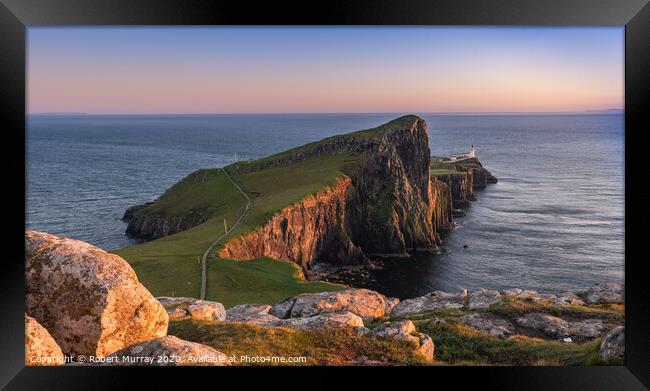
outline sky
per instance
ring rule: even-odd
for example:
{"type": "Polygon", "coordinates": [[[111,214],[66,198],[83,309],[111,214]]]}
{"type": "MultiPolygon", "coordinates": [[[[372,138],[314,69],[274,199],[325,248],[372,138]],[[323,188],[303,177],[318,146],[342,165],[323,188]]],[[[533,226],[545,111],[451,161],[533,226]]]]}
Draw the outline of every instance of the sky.
{"type": "Polygon", "coordinates": [[[624,97],[624,27],[222,27],[199,27],[29,27],[28,32],[27,80],[28,88],[27,109],[29,113],[58,112],[80,112],[93,114],[257,113],[412,112],[555,112],[612,109],[622,109],[624,97]]]}

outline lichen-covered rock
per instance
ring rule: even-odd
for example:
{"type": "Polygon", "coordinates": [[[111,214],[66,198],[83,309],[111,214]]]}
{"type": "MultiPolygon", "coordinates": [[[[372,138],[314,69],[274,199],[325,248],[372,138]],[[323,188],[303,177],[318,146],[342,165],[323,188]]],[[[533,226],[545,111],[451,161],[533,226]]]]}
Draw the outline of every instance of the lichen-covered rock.
{"type": "Polygon", "coordinates": [[[47,329],[65,354],[104,356],[129,345],[166,335],[168,318],[164,308],[139,282],[133,269],[120,257],[83,242],[29,230],[25,233],[26,312],[47,329]]]}
{"type": "Polygon", "coordinates": [[[557,295],[556,299],[553,302],[553,304],[561,306],[565,306],[572,305],[580,306],[585,305],[584,301],[573,291],[566,291],[557,295]]]}
{"type": "Polygon", "coordinates": [[[185,319],[190,316],[189,315],[187,308],[176,307],[174,308],[170,308],[166,309],[169,319],[170,320],[176,320],[185,319]]]}
{"type": "Polygon", "coordinates": [[[604,360],[616,359],[624,359],[625,351],[625,326],[617,326],[609,332],[603,340],[601,344],[599,352],[601,356],[604,360]]]}
{"type": "Polygon", "coordinates": [[[280,302],[276,304],[269,310],[269,314],[277,317],[281,319],[285,319],[290,317],[292,308],[296,301],[296,297],[291,297],[280,302]]]}
{"type": "Polygon", "coordinates": [[[393,338],[401,334],[411,335],[416,332],[416,328],[414,324],[411,320],[405,320],[403,321],[386,322],[371,331],[370,335],[373,335],[382,338],[393,338]]]}
{"type": "Polygon", "coordinates": [[[533,329],[543,334],[552,338],[562,338],[570,335],[570,323],[558,317],[540,313],[532,313],[517,319],[517,324],[522,327],[533,329]]]}
{"type": "Polygon", "coordinates": [[[488,290],[481,288],[471,293],[469,300],[469,310],[487,308],[493,305],[498,304],[502,302],[502,296],[498,291],[494,290],[488,290]]]}
{"type": "Polygon", "coordinates": [[[429,335],[422,333],[416,333],[416,335],[419,339],[419,345],[420,345],[416,351],[426,359],[432,361],[434,358],[435,347],[434,343],[432,339],[429,335]]]}
{"type": "Polygon", "coordinates": [[[221,303],[201,300],[197,300],[187,306],[187,310],[191,318],[196,320],[209,321],[224,321],[226,318],[226,311],[224,307],[221,303]]]}
{"type": "MultiPolygon", "coordinates": [[[[371,319],[381,317],[385,315],[385,301],[384,296],[376,292],[366,289],[353,289],[355,288],[332,292],[323,292],[311,294],[303,294],[296,296],[294,301],[290,309],[288,316],[292,318],[309,317],[324,313],[349,311],[365,319],[371,319]]],[[[275,308],[271,310],[271,314],[283,315],[286,314],[285,309],[289,304],[285,301],[279,303],[280,308],[275,308]]]]}
{"type": "Polygon", "coordinates": [[[140,366],[218,366],[230,365],[227,355],[208,346],[193,342],[182,340],[172,335],[163,337],[139,343],[125,348],[111,354],[103,365],[140,366]]]}
{"type": "Polygon", "coordinates": [[[403,321],[386,322],[366,334],[369,336],[373,336],[384,339],[391,339],[401,341],[413,347],[416,353],[421,355],[429,360],[433,360],[434,348],[434,344],[432,339],[427,335],[422,333],[418,333],[414,324],[411,320],[405,320],[403,321]]]}
{"type": "Polygon", "coordinates": [[[266,324],[266,326],[279,327],[285,327],[301,329],[335,330],[344,329],[350,329],[361,333],[365,333],[365,327],[362,318],[350,312],[344,312],[340,313],[326,313],[318,315],[312,317],[298,318],[281,319],[275,322],[266,324]]]}
{"type": "Polygon", "coordinates": [[[511,336],[514,332],[514,327],[510,322],[495,315],[484,313],[471,313],[458,318],[458,321],[478,330],[500,338],[505,338],[511,336]]]}
{"type": "Polygon", "coordinates": [[[226,311],[223,305],[218,302],[209,301],[186,297],[158,297],[157,299],[165,308],[170,318],[174,320],[181,319],[191,318],[195,320],[208,321],[224,321],[226,318],[226,311]]]}
{"type": "Polygon", "coordinates": [[[392,312],[394,308],[398,303],[399,305],[400,299],[398,298],[392,297],[390,298],[386,298],[385,301],[385,316],[389,316],[392,312]]]}
{"type": "Polygon", "coordinates": [[[586,319],[588,320],[574,322],[570,322],[569,332],[571,336],[581,338],[593,338],[597,337],[601,335],[604,329],[604,325],[602,321],[598,319],[586,319]]]}
{"type": "Polygon", "coordinates": [[[25,366],[47,366],[60,365],[64,364],[64,355],[60,348],[52,337],[45,328],[40,325],[34,318],[25,315],[25,366]]]}
{"type": "Polygon", "coordinates": [[[449,293],[437,291],[424,296],[403,300],[393,308],[391,316],[403,316],[416,314],[431,311],[454,308],[459,309],[465,307],[465,300],[467,296],[467,290],[464,289],[457,293],[449,293]]]}
{"type": "Polygon", "coordinates": [[[263,325],[272,324],[281,320],[277,317],[269,314],[271,307],[270,305],[246,304],[239,305],[227,310],[226,322],[230,322],[263,325]]]}
{"type": "Polygon", "coordinates": [[[585,292],[586,302],[592,304],[620,303],[624,303],[624,290],[621,284],[611,282],[609,283],[602,283],[594,285],[585,292]]]}

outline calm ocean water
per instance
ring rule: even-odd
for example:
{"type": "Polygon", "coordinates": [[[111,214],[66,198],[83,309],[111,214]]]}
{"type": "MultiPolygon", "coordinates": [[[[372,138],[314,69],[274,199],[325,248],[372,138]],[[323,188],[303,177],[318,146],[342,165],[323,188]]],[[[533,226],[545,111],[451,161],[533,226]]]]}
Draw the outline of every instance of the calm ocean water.
{"type": "MultiPolygon", "coordinates": [[[[391,265],[375,275],[385,294],[409,298],[437,289],[522,287],[547,292],[586,286],[603,281],[622,281],[624,257],[624,155],[622,115],[421,115],[429,123],[431,154],[440,155],[467,150],[470,144],[477,146],[478,157],[500,182],[478,192],[479,201],[472,204],[465,218],[457,220],[460,226],[444,239],[450,253],[415,258],[391,265]]],[[[32,116],[28,118],[27,151],[27,225],[31,228],[80,239],[110,250],[131,244],[124,234],[125,224],[120,219],[125,209],[132,205],[151,200],[189,173],[202,167],[220,167],[231,163],[236,153],[239,159],[258,158],[331,135],[377,126],[399,115],[395,114],[284,114],[277,115],[79,116],[32,116]]]]}

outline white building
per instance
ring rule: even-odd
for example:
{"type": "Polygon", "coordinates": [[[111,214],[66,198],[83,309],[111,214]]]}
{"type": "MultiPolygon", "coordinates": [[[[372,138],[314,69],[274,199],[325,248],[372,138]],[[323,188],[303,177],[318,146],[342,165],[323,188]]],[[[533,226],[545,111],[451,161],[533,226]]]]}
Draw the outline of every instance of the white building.
{"type": "Polygon", "coordinates": [[[454,161],[471,158],[476,158],[476,150],[474,146],[472,145],[470,149],[469,153],[456,153],[449,155],[449,160],[454,161]]]}

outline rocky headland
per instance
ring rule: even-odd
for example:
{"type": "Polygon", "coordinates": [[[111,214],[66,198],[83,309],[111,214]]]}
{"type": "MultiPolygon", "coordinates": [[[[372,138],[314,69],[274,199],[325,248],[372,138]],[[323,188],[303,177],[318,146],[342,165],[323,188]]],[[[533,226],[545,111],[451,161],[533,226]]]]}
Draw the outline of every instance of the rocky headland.
{"type": "Polygon", "coordinates": [[[598,284],[588,289],[548,295],[524,289],[436,292],[405,300],[390,298],[372,290],[351,288],[334,292],[307,293],[287,298],[273,305],[252,303],[226,308],[219,302],[177,297],[153,297],[139,282],[130,266],[119,257],[82,242],[27,230],[25,244],[27,296],[25,345],[26,365],[237,365],[245,354],[284,355],[288,352],[307,357],[297,365],[425,365],[439,361],[455,364],[475,363],[516,365],[529,364],[580,365],[622,363],[624,354],[623,287],[615,283],[598,284]]]}
{"type": "MultiPolygon", "coordinates": [[[[476,198],[472,190],[496,182],[496,178],[475,158],[451,163],[439,161],[430,157],[428,127],[425,121],[415,115],[407,115],[376,128],[332,137],[256,161],[240,162],[224,168],[235,179],[251,173],[261,173],[279,167],[287,167],[329,156],[348,156],[353,163],[346,166],[343,174],[333,179],[332,184],[270,213],[264,222],[241,234],[230,237],[218,248],[217,255],[221,258],[241,260],[257,259],[264,256],[296,263],[306,271],[318,263],[337,266],[367,264],[370,259],[380,257],[403,257],[416,252],[437,252],[441,245],[441,233],[454,229],[453,217],[457,210],[476,198]],[[431,168],[443,164],[446,172],[442,175],[431,168]]],[[[203,223],[210,216],[196,208],[189,208],[185,214],[161,213],[160,205],[175,189],[171,189],[156,201],[143,205],[135,206],[126,211],[123,220],[128,221],[127,234],[144,239],[160,238],[203,223]]],[[[181,187],[196,180],[196,172],[174,186],[181,187]]],[[[297,167],[295,175],[301,175],[297,167]]]]}

